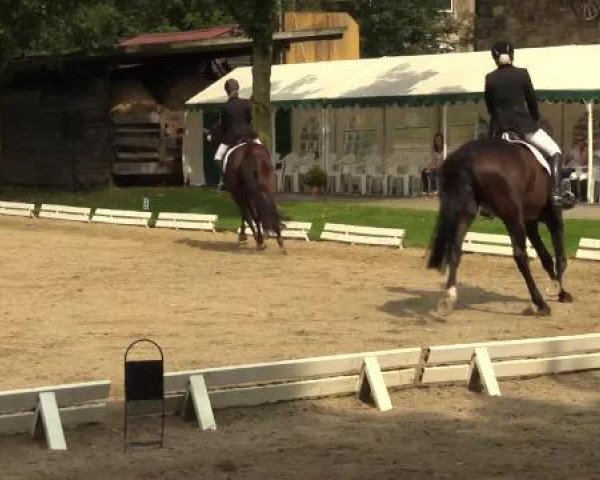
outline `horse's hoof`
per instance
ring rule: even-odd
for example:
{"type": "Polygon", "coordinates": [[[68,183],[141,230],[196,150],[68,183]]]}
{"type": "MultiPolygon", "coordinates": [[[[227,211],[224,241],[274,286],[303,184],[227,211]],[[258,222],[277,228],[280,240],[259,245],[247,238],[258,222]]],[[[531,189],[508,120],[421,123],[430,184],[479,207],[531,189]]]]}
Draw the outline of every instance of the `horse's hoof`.
{"type": "Polygon", "coordinates": [[[267,247],[265,243],[260,243],[262,244],[257,244],[256,246],[256,250],[261,251],[266,249],[267,247]]]}
{"type": "Polygon", "coordinates": [[[561,289],[560,283],[556,280],[551,281],[551,286],[547,287],[546,290],[546,294],[550,296],[559,296],[561,289]]]}
{"type": "Polygon", "coordinates": [[[238,242],[246,242],[248,238],[246,234],[239,234],[238,237],[238,242]]]}
{"type": "Polygon", "coordinates": [[[574,299],[573,300],[573,296],[569,293],[563,290],[559,293],[558,300],[561,303],[572,303],[574,299]]]}
{"type": "Polygon", "coordinates": [[[439,301],[437,311],[439,315],[443,316],[447,316],[453,311],[455,306],[456,300],[450,297],[446,297],[448,298],[444,298],[439,301]]]}
{"type": "Polygon", "coordinates": [[[523,316],[536,316],[537,314],[537,308],[534,306],[529,306],[523,310],[522,313],[523,316]]]}
{"type": "Polygon", "coordinates": [[[538,306],[536,315],[539,316],[549,316],[551,315],[551,311],[550,307],[546,304],[545,304],[541,306],[538,306]]]}

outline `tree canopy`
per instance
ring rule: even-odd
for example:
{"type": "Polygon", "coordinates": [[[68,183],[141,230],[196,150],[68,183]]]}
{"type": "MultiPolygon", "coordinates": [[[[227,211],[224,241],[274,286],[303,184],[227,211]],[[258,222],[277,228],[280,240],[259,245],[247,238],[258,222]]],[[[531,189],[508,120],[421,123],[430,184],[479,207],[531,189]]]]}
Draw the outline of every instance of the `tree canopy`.
{"type": "Polygon", "coordinates": [[[145,32],[160,32],[189,30],[234,22],[232,18],[217,0],[0,0],[0,63],[15,55],[53,53],[65,53],[75,51],[91,52],[112,48],[119,40],[145,32]]]}

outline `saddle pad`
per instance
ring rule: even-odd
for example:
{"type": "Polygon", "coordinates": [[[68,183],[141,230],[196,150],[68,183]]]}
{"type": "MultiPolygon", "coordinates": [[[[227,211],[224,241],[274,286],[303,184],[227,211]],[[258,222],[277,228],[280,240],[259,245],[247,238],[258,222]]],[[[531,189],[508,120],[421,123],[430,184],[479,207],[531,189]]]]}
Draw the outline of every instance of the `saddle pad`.
{"type": "Polygon", "coordinates": [[[246,144],[248,143],[244,142],[236,145],[232,148],[227,151],[223,162],[223,173],[225,173],[228,160],[230,156],[234,151],[246,144]]]}
{"type": "Polygon", "coordinates": [[[502,135],[502,139],[510,143],[520,144],[528,148],[532,153],[536,159],[548,173],[548,175],[551,175],[551,170],[549,165],[543,154],[534,146],[522,140],[510,138],[509,133],[505,133],[502,135]]]}

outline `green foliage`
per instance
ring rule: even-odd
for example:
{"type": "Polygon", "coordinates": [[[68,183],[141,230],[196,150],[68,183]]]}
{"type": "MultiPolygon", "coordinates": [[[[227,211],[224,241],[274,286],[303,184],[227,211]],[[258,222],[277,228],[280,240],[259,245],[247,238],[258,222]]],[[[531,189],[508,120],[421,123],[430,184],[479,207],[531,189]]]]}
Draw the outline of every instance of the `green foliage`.
{"type": "Polygon", "coordinates": [[[325,187],[327,184],[327,175],[325,171],[318,165],[313,165],[307,172],[304,180],[307,186],[312,187],[325,187]]]}
{"type": "Polygon", "coordinates": [[[232,17],[228,14],[217,0],[0,0],[0,57],[5,59],[9,55],[17,55],[35,53],[63,53],[77,51],[91,52],[113,47],[120,39],[146,32],[160,32],[196,29],[219,24],[232,23],[232,17]]]}

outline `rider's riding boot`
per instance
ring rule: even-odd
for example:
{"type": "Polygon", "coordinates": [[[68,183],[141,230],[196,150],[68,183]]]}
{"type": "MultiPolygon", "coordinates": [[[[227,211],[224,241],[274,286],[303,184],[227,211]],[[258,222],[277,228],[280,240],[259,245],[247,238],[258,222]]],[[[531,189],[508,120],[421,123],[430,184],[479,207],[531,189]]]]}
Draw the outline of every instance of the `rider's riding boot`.
{"type": "Polygon", "coordinates": [[[219,174],[219,181],[217,189],[217,191],[223,191],[224,189],[224,181],[223,164],[223,160],[215,159],[217,166],[219,174]]]}
{"type": "Polygon", "coordinates": [[[562,186],[562,169],[563,159],[562,154],[558,153],[550,157],[551,169],[551,176],[552,188],[551,199],[554,205],[559,208],[566,209],[572,208],[576,205],[577,201],[574,195],[569,191],[563,191],[562,186]]]}

